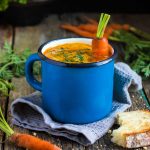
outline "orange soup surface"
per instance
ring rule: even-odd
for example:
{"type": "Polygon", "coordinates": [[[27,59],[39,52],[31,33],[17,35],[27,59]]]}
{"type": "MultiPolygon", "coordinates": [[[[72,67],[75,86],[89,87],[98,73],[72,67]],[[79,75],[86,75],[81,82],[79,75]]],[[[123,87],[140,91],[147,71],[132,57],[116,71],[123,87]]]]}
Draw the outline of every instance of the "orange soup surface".
{"type": "Polygon", "coordinates": [[[48,58],[58,61],[68,63],[77,63],[75,64],[83,63],[87,63],[96,62],[104,60],[108,58],[112,55],[112,49],[110,45],[110,53],[107,55],[100,55],[97,57],[95,57],[93,52],[92,49],[91,45],[83,43],[70,43],[68,44],[64,44],[54,47],[46,49],[43,54],[48,58]]]}

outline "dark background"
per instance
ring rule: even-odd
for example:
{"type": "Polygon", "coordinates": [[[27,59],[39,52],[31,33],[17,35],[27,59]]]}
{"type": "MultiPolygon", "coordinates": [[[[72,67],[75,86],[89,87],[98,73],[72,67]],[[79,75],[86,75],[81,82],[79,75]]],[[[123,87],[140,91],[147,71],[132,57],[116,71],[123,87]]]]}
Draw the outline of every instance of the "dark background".
{"type": "Polygon", "coordinates": [[[149,0],[55,0],[53,3],[54,7],[53,7],[48,11],[61,12],[76,12],[80,11],[89,12],[100,12],[105,11],[113,13],[149,13],[150,11],[150,4],[149,0]]]}
{"type": "Polygon", "coordinates": [[[5,24],[3,23],[11,24],[16,26],[20,26],[33,25],[39,23],[45,17],[52,13],[59,14],[68,13],[85,12],[92,13],[90,12],[99,13],[103,12],[108,13],[122,13],[127,14],[125,13],[132,14],[141,14],[150,13],[150,6],[149,2],[150,0],[44,0],[41,2],[32,2],[32,0],[28,0],[30,1],[26,5],[22,5],[17,3],[11,3],[9,7],[6,11],[0,12],[0,24],[5,24]]]}

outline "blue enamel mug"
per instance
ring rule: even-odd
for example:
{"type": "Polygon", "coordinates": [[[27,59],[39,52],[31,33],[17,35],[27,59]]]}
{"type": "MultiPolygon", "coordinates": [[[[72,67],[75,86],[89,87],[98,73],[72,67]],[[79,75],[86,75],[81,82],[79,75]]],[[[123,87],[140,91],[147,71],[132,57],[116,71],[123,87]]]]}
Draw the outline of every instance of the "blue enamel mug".
{"type": "Polygon", "coordinates": [[[99,120],[103,118],[108,115],[111,111],[112,107],[113,87],[114,67],[114,60],[116,55],[116,51],[114,49],[113,55],[109,58],[103,61],[95,62],[96,63],[74,64],[64,63],[50,59],[44,56],[43,53],[47,48],[58,46],[58,45],[68,43],[82,43],[91,44],[92,40],[87,38],[67,38],[65,39],[60,39],[47,42],[40,46],[38,53],[33,54],[27,59],[25,67],[26,78],[29,84],[35,89],[41,91],[42,95],[42,105],[44,110],[51,116],[53,120],[63,123],[84,124],[94,122],[99,120]],[[41,61],[41,77],[42,81],[40,82],[35,79],[32,73],[34,61],[41,61]]]}

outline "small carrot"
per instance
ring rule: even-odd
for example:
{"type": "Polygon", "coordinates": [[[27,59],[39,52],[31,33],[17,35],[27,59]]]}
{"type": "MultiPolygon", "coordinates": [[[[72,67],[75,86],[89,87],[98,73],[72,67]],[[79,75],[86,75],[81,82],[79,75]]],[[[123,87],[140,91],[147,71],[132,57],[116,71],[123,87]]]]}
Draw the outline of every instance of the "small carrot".
{"type": "MultiPolygon", "coordinates": [[[[94,38],[96,34],[98,25],[97,21],[93,19],[89,18],[85,16],[86,20],[90,23],[83,24],[77,25],[79,26],[74,26],[70,24],[66,24],[59,26],[62,28],[73,32],[77,34],[78,35],[85,37],[94,38]]],[[[113,33],[113,31],[118,30],[124,30],[128,31],[134,28],[127,24],[120,25],[122,24],[113,23],[109,25],[108,25],[105,30],[104,33],[103,38],[104,36],[107,40],[113,33]]]]}
{"type": "Polygon", "coordinates": [[[82,31],[84,30],[78,28],[78,27],[68,24],[64,24],[64,25],[59,26],[64,29],[66,29],[75,33],[81,36],[88,37],[92,38],[95,37],[95,33],[91,33],[86,31],[82,31]]]}
{"type": "Polygon", "coordinates": [[[111,16],[107,14],[103,14],[103,12],[100,17],[100,19],[97,31],[96,38],[92,40],[92,45],[93,55],[94,53],[95,57],[99,57],[100,55],[109,56],[110,47],[109,46],[107,38],[103,37],[106,26],[110,17],[111,16]]]}
{"type": "Polygon", "coordinates": [[[119,25],[121,24],[113,24],[115,23],[108,25],[106,28],[104,33],[104,37],[109,38],[110,35],[112,35],[113,31],[118,30],[122,30],[120,29],[127,30],[127,32],[130,28],[131,27],[127,24],[119,25]]]}
{"type": "Polygon", "coordinates": [[[97,25],[91,24],[82,24],[78,26],[78,28],[89,32],[97,34],[96,33],[97,29],[97,25]]]}
{"type": "Polygon", "coordinates": [[[115,30],[121,30],[119,29],[129,30],[130,26],[127,24],[122,24],[124,25],[114,23],[110,25],[109,24],[108,29],[110,27],[114,29],[115,30]]]}
{"type": "Polygon", "coordinates": [[[41,149],[46,150],[60,150],[60,148],[55,145],[52,144],[46,141],[40,139],[31,135],[18,133],[14,133],[10,138],[11,142],[15,143],[18,147],[30,149],[28,150],[43,150],[41,149]]]}
{"type": "Polygon", "coordinates": [[[113,33],[114,29],[111,27],[107,27],[109,28],[106,28],[103,36],[108,39],[111,34],[113,33]]]}
{"type": "Polygon", "coordinates": [[[38,138],[31,135],[18,133],[15,133],[10,127],[6,121],[2,113],[1,107],[0,109],[0,128],[4,133],[5,131],[5,133],[9,139],[9,141],[13,143],[17,146],[23,148],[25,148],[29,150],[61,150],[60,148],[55,145],[51,143],[38,138]]]}

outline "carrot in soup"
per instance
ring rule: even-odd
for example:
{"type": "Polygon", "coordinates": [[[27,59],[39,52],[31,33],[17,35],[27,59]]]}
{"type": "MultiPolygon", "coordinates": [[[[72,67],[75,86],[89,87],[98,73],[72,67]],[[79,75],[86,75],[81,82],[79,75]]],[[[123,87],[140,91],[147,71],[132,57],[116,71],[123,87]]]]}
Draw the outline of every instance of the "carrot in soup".
{"type": "Polygon", "coordinates": [[[95,57],[99,57],[100,55],[109,56],[110,52],[110,48],[107,38],[103,37],[106,26],[110,17],[111,16],[107,14],[103,14],[103,12],[100,17],[100,19],[97,31],[96,38],[95,37],[92,41],[92,50],[95,56],[95,57]]]}
{"type": "Polygon", "coordinates": [[[109,55],[109,53],[108,40],[106,38],[102,38],[100,39],[93,39],[92,42],[92,47],[93,53],[95,53],[99,55],[109,55]]]}
{"type": "Polygon", "coordinates": [[[110,17],[110,15],[101,13],[100,20],[98,26],[98,28],[97,25],[93,20],[91,21],[90,19],[90,23],[85,25],[82,24],[78,26],[73,26],[69,24],[60,26],[63,28],[74,32],[79,35],[86,37],[91,37],[92,39],[92,44],[88,51],[84,50],[87,49],[82,45],[87,45],[83,43],[70,43],[68,49],[66,46],[68,45],[66,44],[54,47],[49,49],[49,55],[47,52],[48,50],[45,51],[44,54],[47,57],[54,60],[69,63],[89,63],[94,62],[101,61],[106,59],[112,55],[112,49],[108,42],[108,35],[110,35],[113,31],[113,28],[121,28],[120,27],[120,25],[115,25],[107,30],[107,34],[104,35],[104,33],[105,29],[110,17]],[[75,47],[75,45],[78,45],[75,50],[73,47],[75,47]],[[95,36],[96,29],[97,28],[97,33],[95,36]],[[60,49],[62,48],[63,50],[60,49]]]}

